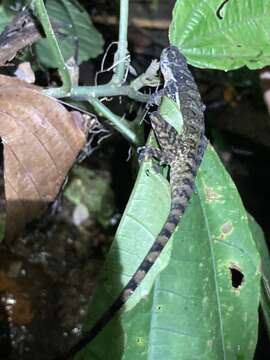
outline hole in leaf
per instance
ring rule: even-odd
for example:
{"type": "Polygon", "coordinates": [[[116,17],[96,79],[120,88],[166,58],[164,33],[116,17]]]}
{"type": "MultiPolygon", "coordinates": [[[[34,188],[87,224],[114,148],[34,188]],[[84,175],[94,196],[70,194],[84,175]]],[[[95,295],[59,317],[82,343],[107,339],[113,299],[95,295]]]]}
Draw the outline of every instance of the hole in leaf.
{"type": "Polygon", "coordinates": [[[146,176],[150,176],[150,170],[148,169],[146,169],[145,174],[146,172],[146,176]]]}
{"type": "Polygon", "coordinates": [[[139,345],[140,346],[144,344],[144,341],[142,337],[137,337],[136,341],[137,345],[139,345]]]}
{"type": "Polygon", "coordinates": [[[239,268],[234,265],[229,268],[231,273],[231,280],[232,286],[236,289],[237,289],[243,284],[244,280],[244,275],[240,270],[239,268]]]}

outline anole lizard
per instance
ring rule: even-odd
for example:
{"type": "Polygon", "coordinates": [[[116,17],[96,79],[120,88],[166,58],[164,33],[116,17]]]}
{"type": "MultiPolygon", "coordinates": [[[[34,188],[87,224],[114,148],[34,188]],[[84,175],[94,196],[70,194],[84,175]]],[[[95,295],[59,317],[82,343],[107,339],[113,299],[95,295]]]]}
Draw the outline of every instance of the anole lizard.
{"type": "Polygon", "coordinates": [[[127,301],[142,281],[147,273],[153,265],[170,238],[181,219],[193,191],[196,174],[204,153],[207,143],[204,133],[205,130],[203,113],[204,109],[198,89],[192,75],[188,69],[186,59],[174,45],[164,49],[161,55],[160,63],[160,67],[164,80],[164,88],[151,96],[148,105],[154,103],[159,105],[162,97],[166,96],[180,106],[183,119],[183,126],[180,133],[163,118],[158,111],[153,112],[150,117],[152,126],[160,148],[146,146],[140,151],[139,160],[151,157],[157,159],[162,164],[170,165],[171,207],[166,221],[152,246],[142,262],[130,280],[121,292],[118,297],[92,328],[83,335],[82,339],[77,342],[64,357],[57,358],[58,360],[63,359],[67,359],[74,355],[96,337],[117,312],[127,301]]]}

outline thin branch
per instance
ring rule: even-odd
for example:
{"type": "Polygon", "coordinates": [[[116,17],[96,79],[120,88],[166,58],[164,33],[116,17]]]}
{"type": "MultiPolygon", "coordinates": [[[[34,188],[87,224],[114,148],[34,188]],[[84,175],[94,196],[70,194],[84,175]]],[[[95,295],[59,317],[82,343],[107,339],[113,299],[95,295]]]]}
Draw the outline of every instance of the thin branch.
{"type": "Polygon", "coordinates": [[[67,96],[72,86],[72,83],[68,69],[66,65],[63,57],[57,40],[50,22],[43,0],[33,0],[32,7],[41,23],[49,43],[51,50],[56,61],[60,76],[62,80],[63,86],[63,90],[65,90],[67,96]]]}
{"type": "MultiPolygon", "coordinates": [[[[88,96],[97,97],[125,96],[127,96],[130,98],[139,102],[145,102],[148,100],[149,96],[140,92],[139,90],[146,86],[154,87],[159,85],[159,80],[157,74],[159,67],[159,63],[154,59],[144,73],[139,76],[128,85],[124,85],[120,86],[118,84],[108,83],[110,84],[91,86],[75,86],[70,90],[69,96],[78,100],[88,100],[88,96]]],[[[61,88],[50,88],[43,91],[44,95],[52,96],[57,98],[66,97],[65,91],[61,88]]]]}
{"type": "Polygon", "coordinates": [[[159,85],[160,81],[158,77],[157,76],[159,68],[159,62],[156,60],[152,60],[152,61],[148,67],[145,72],[140,75],[130,83],[130,87],[131,87],[136,91],[145,86],[149,86],[154,87],[159,85]]]}
{"type": "MultiPolygon", "coordinates": [[[[107,108],[102,102],[97,99],[99,97],[122,96],[127,96],[132,99],[141,102],[146,102],[149,96],[141,93],[139,89],[144,86],[153,86],[155,82],[154,76],[155,70],[151,71],[147,70],[145,75],[141,75],[138,79],[131,82],[130,85],[122,85],[126,74],[128,64],[124,60],[127,54],[127,33],[128,11],[128,0],[121,0],[120,22],[119,31],[119,39],[117,55],[118,56],[115,73],[110,83],[104,85],[92,86],[77,86],[71,82],[70,74],[62,56],[60,49],[49,19],[43,0],[33,0],[32,7],[35,11],[39,20],[42,24],[45,33],[56,60],[61,78],[63,82],[63,86],[59,88],[51,88],[43,90],[43,94],[58,98],[67,97],[89,101],[98,113],[107,119],[108,123],[115,128],[134,145],[138,145],[140,142],[138,137],[133,128],[133,124],[116,115],[107,108]]],[[[34,19],[30,17],[26,27],[31,27],[32,35],[37,42],[41,35],[38,30],[34,26],[34,19]]],[[[19,38],[22,32],[21,21],[25,25],[24,18],[25,14],[21,13],[16,21],[16,32],[19,38]]],[[[14,48],[13,56],[15,56],[17,49],[14,48]]]]}
{"type": "MultiPolygon", "coordinates": [[[[139,102],[145,102],[148,100],[149,96],[140,92],[136,90],[132,87],[127,85],[123,86],[119,86],[107,84],[108,85],[86,86],[77,86],[72,88],[69,93],[68,96],[77,100],[86,100],[90,97],[88,96],[99,97],[123,96],[127,96],[130,98],[139,102]]],[[[43,89],[43,94],[48,96],[52,96],[58,98],[67,97],[66,91],[62,88],[49,88],[44,90],[43,89]]]]}
{"type": "Polygon", "coordinates": [[[137,135],[134,131],[131,130],[130,125],[126,120],[116,115],[111,111],[100,101],[96,98],[90,96],[88,100],[95,110],[98,115],[106,118],[111,126],[115,128],[119,132],[131,143],[135,145],[139,145],[140,143],[139,139],[137,135]]]}
{"type": "Polygon", "coordinates": [[[129,4],[129,0],[120,0],[120,13],[119,28],[118,49],[116,54],[116,58],[117,64],[115,72],[112,78],[111,83],[120,84],[122,83],[125,75],[125,71],[127,64],[126,56],[127,54],[127,38],[128,26],[129,4]]]}

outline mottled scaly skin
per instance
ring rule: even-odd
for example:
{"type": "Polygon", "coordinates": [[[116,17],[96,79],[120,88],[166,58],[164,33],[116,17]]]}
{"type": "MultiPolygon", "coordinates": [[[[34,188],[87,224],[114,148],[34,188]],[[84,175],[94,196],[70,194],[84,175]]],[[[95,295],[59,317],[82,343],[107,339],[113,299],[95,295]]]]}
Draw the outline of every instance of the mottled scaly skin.
{"type": "Polygon", "coordinates": [[[181,104],[181,110],[183,118],[183,127],[180,134],[171,126],[167,123],[157,111],[151,114],[151,123],[160,147],[156,148],[148,146],[143,148],[140,154],[140,159],[153,157],[159,160],[161,164],[166,164],[170,166],[171,206],[167,220],[145,258],[116,300],[89,332],[63,357],[57,359],[67,359],[80,350],[92,340],[93,340],[124,304],[142,281],[149,270],[170,238],[179,222],[187,206],[193,190],[197,170],[201,162],[204,151],[207,141],[204,135],[204,119],[203,114],[204,108],[197,87],[191,74],[187,67],[186,59],[179,51],[176,47],[171,46],[163,50],[160,62],[160,67],[165,81],[164,88],[150,98],[150,104],[154,103],[158,105],[163,95],[168,96],[178,104],[181,104]]]}

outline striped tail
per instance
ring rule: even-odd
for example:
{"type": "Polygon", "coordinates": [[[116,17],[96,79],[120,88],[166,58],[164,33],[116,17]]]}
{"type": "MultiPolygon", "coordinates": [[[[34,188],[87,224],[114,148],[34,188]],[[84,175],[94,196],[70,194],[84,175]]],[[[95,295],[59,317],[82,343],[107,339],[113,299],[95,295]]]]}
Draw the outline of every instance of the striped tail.
{"type": "Polygon", "coordinates": [[[197,166],[193,165],[195,170],[191,171],[191,166],[185,169],[187,171],[180,170],[178,162],[171,165],[170,181],[171,185],[171,194],[172,200],[169,214],[165,224],[148,252],[148,253],[118,297],[114,302],[89,331],[84,334],[83,338],[76,343],[66,354],[56,358],[53,360],[67,360],[81,350],[99,334],[107,324],[127,301],[142,281],[150,269],[153,265],[170,238],[178,224],[188,204],[189,199],[193,191],[193,187],[196,173],[197,166]]]}

